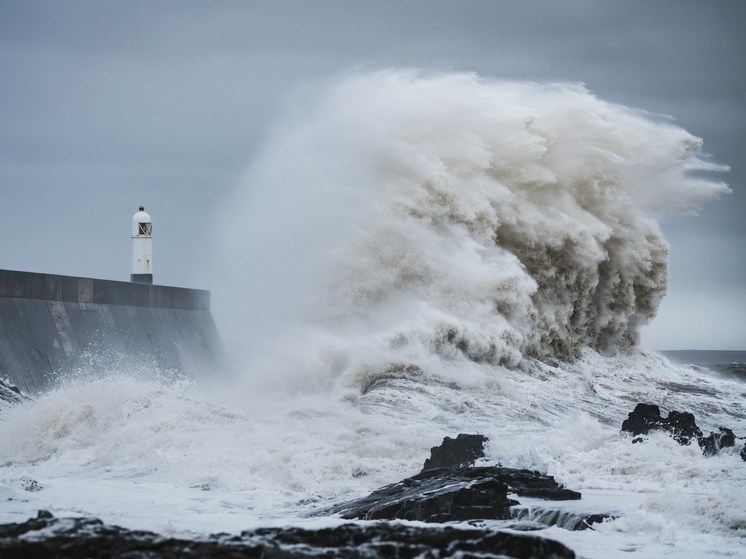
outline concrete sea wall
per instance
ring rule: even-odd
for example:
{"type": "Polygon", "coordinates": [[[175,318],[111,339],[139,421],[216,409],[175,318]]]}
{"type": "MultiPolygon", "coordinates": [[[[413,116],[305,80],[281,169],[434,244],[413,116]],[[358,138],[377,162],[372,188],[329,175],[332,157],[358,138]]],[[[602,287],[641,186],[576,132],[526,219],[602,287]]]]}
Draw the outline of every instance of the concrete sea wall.
{"type": "Polygon", "coordinates": [[[123,371],[177,373],[193,377],[208,375],[225,366],[223,346],[210,311],[210,291],[86,278],[4,270],[0,270],[0,376],[29,394],[39,393],[72,376],[93,375],[123,371]]]}

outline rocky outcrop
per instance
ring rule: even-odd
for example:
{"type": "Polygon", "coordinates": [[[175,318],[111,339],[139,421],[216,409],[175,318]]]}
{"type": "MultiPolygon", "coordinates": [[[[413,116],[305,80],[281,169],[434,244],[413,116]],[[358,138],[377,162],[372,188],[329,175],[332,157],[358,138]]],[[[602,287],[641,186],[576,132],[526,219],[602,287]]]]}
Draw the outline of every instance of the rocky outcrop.
{"type": "Polygon", "coordinates": [[[319,515],[340,514],[342,518],[367,520],[390,519],[418,520],[428,522],[443,522],[455,520],[488,519],[510,519],[510,507],[519,503],[508,497],[509,487],[500,481],[489,468],[468,468],[453,470],[443,468],[426,471],[397,483],[378,489],[366,497],[347,502],[321,511],[319,515]]]}
{"type": "Polygon", "coordinates": [[[395,523],[351,524],[313,530],[297,528],[268,528],[243,532],[239,535],[218,534],[199,539],[167,538],[148,531],[136,531],[104,524],[96,518],[55,518],[47,511],[40,511],[38,517],[22,523],[0,525],[0,555],[5,559],[35,559],[96,557],[139,559],[202,558],[207,559],[249,557],[268,559],[290,559],[343,557],[351,559],[409,559],[413,557],[455,557],[489,559],[509,558],[522,559],[571,559],[576,555],[561,543],[533,536],[478,529],[463,529],[451,527],[427,527],[407,526],[395,523]]]}
{"type": "MultiPolygon", "coordinates": [[[[734,447],[737,438],[731,429],[723,427],[719,428],[718,432],[712,432],[706,437],[697,425],[694,415],[688,412],[670,411],[667,418],[662,417],[658,405],[639,403],[622,424],[621,431],[630,433],[634,435],[646,435],[654,431],[664,431],[668,433],[678,442],[683,445],[687,445],[694,441],[698,443],[705,456],[712,456],[724,448],[734,447]]],[[[740,454],[743,460],[746,461],[746,444],[740,454]]],[[[632,442],[640,442],[642,438],[635,438],[632,442]]]]}
{"type": "Polygon", "coordinates": [[[639,403],[623,423],[621,430],[636,435],[644,435],[654,431],[662,430],[669,432],[674,439],[681,444],[689,444],[692,439],[699,439],[703,434],[697,425],[693,414],[686,412],[671,411],[667,418],[662,418],[658,405],[639,403]]]}
{"type": "Polygon", "coordinates": [[[555,500],[581,499],[580,493],[559,486],[552,477],[526,470],[489,466],[490,467],[442,468],[426,470],[417,475],[379,489],[365,497],[344,503],[319,511],[316,515],[339,514],[342,518],[367,520],[386,519],[418,520],[428,522],[440,522],[482,519],[495,519],[504,520],[512,518],[511,507],[521,504],[507,494],[555,500]]]}
{"type": "Polygon", "coordinates": [[[436,522],[483,520],[507,520],[515,518],[518,503],[512,496],[537,498],[556,501],[581,499],[580,493],[560,486],[552,477],[528,470],[491,466],[476,467],[472,465],[477,459],[484,457],[484,445],[488,439],[480,434],[460,434],[454,439],[446,437],[440,446],[432,448],[430,457],[419,474],[379,489],[364,497],[332,506],[316,512],[314,516],[337,514],[346,519],[377,520],[390,520],[397,519],[436,522]]]}
{"type": "Polygon", "coordinates": [[[487,437],[477,434],[460,434],[454,439],[449,437],[445,437],[441,445],[431,448],[431,455],[425,462],[422,471],[438,468],[458,468],[472,465],[479,459],[484,457],[484,444],[488,441],[487,437]]]}

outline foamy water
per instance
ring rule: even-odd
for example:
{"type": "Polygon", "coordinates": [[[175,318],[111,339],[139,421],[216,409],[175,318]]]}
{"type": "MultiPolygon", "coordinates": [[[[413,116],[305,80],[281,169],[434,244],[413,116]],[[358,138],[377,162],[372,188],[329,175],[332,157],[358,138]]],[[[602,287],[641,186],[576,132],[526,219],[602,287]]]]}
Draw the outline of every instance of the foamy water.
{"type": "Polygon", "coordinates": [[[695,545],[700,556],[715,556],[722,551],[743,551],[746,532],[746,472],[736,448],[706,459],[697,446],[682,447],[665,435],[653,435],[647,444],[633,444],[618,428],[637,400],[660,402],[665,409],[692,409],[705,431],[726,423],[738,433],[746,432],[743,386],[691,370],[674,368],[653,355],[609,359],[591,353],[568,369],[539,366],[530,371],[493,370],[468,386],[394,375],[362,394],[347,388],[312,395],[262,394],[189,385],[169,385],[116,375],[52,392],[33,402],[5,413],[0,441],[5,461],[0,472],[3,521],[21,521],[43,507],[57,514],[96,515],[111,523],[169,533],[192,534],[240,530],[256,526],[311,522],[303,515],[337,500],[358,496],[418,472],[430,447],[460,432],[480,432],[490,437],[487,461],[542,470],[584,494],[584,500],[568,505],[582,512],[613,512],[621,517],[593,532],[578,534],[554,528],[544,533],[591,557],[635,547],[642,556],[681,555],[695,545]],[[33,479],[43,488],[33,493],[23,489],[33,479]],[[698,386],[696,394],[680,389],[681,384],[698,386]]]}
{"type": "Polygon", "coordinates": [[[603,102],[579,86],[526,84],[481,80],[471,75],[430,75],[393,71],[347,75],[300,92],[249,170],[224,232],[226,286],[214,298],[225,323],[223,335],[241,350],[236,379],[174,382],[153,372],[97,371],[99,379],[74,381],[29,403],[0,412],[0,520],[19,521],[46,507],[56,514],[93,514],[108,522],[167,533],[199,534],[269,525],[329,523],[335,519],[306,519],[308,513],[339,500],[355,497],[418,472],[431,447],[463,431],[489,436],[486,462],[537,469],[584,493],[583,501],[562,506],[618,514],[618,519],[581,534],[553,528],[543,532],[589,557],[719,556],[746,553],[746,469],[735,448],[709,459],[661,434],[634,446],[618,429],[637,401],[694,413],[705,433],[722,425],[746,435],[744,384],[672,364],[636,348],[640,327],[652,318],[666,289],[666,246],[655,219],[668,212],[689,212],[727,187],[691,172],[721,170],[700,153],[701,141],[662,119],[603,102]]]}

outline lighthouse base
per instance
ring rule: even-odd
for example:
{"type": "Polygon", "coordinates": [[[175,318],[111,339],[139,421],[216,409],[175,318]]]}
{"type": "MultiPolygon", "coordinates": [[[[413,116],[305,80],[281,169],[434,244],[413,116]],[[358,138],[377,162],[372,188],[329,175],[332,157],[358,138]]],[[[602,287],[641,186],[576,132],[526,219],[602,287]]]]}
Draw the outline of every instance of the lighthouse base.
{"type": "Polygon", "coordinates": [[[148,284],[153,285],[153,274],[131,274],[131,282],[136,283],[148,284]]]}

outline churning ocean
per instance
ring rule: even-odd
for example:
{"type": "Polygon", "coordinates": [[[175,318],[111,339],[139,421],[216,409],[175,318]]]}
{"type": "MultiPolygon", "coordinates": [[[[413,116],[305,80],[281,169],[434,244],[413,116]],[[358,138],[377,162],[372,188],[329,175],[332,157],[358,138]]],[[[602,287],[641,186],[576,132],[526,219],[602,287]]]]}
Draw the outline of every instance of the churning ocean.
{"type": "Polygon", "coordinates": [[[666,289],[668,248],[657,222],[666,215],[689,212],[728,189],[709,175],[722,169],[700,154],[701,140],[659,117],[601,101],[579,85],[501,82],[464,74],[431,74],[393,70],[347,74],[295,94],[246,176],[223,229],[223,295],[223,337],[238,351],[234,371],[192,380],[148,368],[92,371],[32,400],[0,411],[0,522],[20,522],[46,508],[56,515],[97,516],[107,523],[187,537],[266,526],[339,524],[339,518],[308,518],[313,511],[416,474],[432,446],[461,432],[489,436],[484,462],[538,470],[583,493],[582,501],[562,505],[588,512],[612,513],[615,519],[578,533],[551,526],[538,535],[562,541],[582,557],[734,557],[746,555],[746,467],[735,446],[707,459],[696,445],[682,446],[665,434],[652,434],[644,444],[633,444],[619,427],[638,401],[693,413],[705,433],[723,425],[746,435],[744,381],[703,368],[676,364],[639,346],[639,329],[653,318],[666,289]]]}

